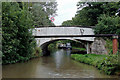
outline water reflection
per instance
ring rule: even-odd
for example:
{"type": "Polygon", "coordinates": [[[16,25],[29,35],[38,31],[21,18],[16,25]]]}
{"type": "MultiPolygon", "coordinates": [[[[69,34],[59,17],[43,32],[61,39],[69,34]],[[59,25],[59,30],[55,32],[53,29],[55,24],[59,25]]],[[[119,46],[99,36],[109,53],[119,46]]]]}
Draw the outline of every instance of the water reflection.
{"type": "Polygon", "coordinates": [[[63,53],[64,54],[62,49],[60,54],[60,51],[57,51],[56,54],[54,52],[54,57],[57,70],[59,68],[61,68],[59,67],[63,64],[64,60],[63,62],[64,57],[63,53]]]}
{"type": "Polygon", "coordinates": [[[53,53],[55,61],[56,67],[58,69],[63,65],[64,65],[66,61],[65,57],[68,58],[69,55],[70,57],[71,51],[72,50],[66,50],[60,49],[62,50],[59,50],[53,53]],[[67,56],[68,57],[66,57],[66,56],[67,56]]]}
{"type": "Polygon", "coordinates": [[[66,50],[67,56],[70,56],[71,54],[71,50],[67,49],[69,50],[66,50]]]}

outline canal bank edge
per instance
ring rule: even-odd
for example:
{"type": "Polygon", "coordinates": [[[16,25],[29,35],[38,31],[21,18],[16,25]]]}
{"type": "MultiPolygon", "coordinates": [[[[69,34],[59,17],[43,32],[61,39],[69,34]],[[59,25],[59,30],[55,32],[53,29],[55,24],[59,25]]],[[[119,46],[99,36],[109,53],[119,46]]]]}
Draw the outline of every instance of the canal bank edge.
{"type": "Polygon", "coordinates": [[[108,75],[120,75],[120,70],[117,68],[119,67],[118,62],[118,55],[105,55],[91,54],[84,54],[86,55],[78,54],[73,54],[72,53],[71,58],[79,62],[94,66],[101,71],[107,74],[108,75]]]}

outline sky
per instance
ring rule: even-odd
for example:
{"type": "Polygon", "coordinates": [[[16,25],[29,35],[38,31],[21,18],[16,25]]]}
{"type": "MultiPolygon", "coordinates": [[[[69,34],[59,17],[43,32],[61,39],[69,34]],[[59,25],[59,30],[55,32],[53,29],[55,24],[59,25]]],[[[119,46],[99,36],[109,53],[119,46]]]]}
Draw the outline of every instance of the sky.
{"type": "Polygon", "coordinates": [[[79,0],[56,0],[58,5],[57,8],[58,9],[57,12],[57,16],[53,18],[55,18],[55,21],[53,22],[56,26],[60,26],[61,25],[63,21],[69,20],[73,19],[71,18],[74,17],[76,13],[77,9],[77,5],[76,7],[78,1],[81,1],[79,0]]]}

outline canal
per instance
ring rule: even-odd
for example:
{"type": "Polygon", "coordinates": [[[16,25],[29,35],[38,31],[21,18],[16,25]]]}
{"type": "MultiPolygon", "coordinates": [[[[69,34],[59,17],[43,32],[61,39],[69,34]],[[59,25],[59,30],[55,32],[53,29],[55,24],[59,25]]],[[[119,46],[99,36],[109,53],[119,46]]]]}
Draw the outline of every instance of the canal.
{"type": "Polygon", "coordinates": [[[3,65],[2,70],[3,70],[2,74],[3,78],[114,78],[118,76],[109,76],[102,73],[94,67],[92,66],[81,63],[75,61],[70,58],[71,50],[67,50],[59,49],[60,50],[56,50],[52,52],[50,56],[37,58],[33,59],[32,59],[29,61],[24,63],[20,63],[5,65],[3,65]]]}

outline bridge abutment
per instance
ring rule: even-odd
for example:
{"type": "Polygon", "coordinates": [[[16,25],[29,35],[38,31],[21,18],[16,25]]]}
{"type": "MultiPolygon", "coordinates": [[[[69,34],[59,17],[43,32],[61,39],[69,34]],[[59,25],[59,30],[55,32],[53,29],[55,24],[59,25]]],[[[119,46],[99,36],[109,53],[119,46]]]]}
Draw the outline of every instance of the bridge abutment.
{"type": "Polygon", "coordinates": [[[90,54],[91,52],[90,48],[90,44],[91,43],[87,42],[87,47],[86,45],[87,49],[87,54],[90,54]]]}

